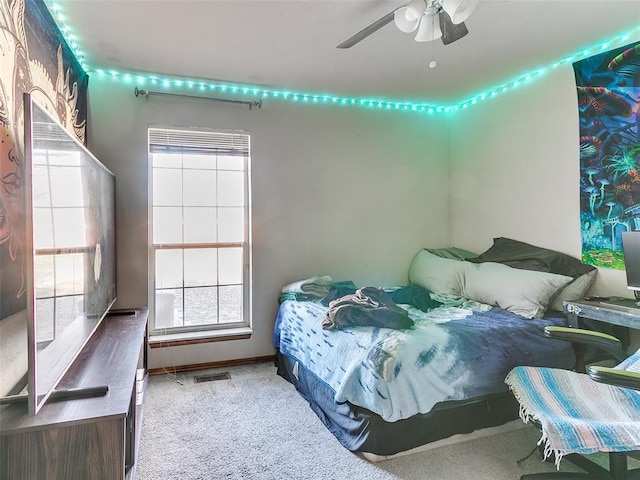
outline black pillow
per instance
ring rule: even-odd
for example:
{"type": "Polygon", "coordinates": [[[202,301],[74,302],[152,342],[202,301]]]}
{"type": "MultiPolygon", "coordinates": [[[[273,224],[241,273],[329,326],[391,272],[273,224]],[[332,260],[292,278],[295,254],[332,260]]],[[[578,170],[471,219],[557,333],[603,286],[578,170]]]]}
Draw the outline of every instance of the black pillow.
{"type": "Polygon", "coordinates": [[[467,261],[475,263],[490,262],[501,263],[516,268],[539,271],[568,276],[577,277],[595,269],[594,266],[584,264],[578,259],[566,254],[504,237],[494,238],[493,246],[475,258],[468,258],[467,261]]]}

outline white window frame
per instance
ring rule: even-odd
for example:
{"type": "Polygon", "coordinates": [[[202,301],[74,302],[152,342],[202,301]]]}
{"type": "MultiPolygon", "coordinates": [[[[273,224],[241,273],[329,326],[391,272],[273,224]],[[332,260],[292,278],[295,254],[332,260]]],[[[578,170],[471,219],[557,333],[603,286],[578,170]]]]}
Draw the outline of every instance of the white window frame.
{"type": "MultiPolygon", "coordinates": [[[[250,333],[252,320],[251,309],[252,290],[251,273],[251,176],[250,135],[243,131],[229,131],[187,127],[150,126],[148,132],[148,209],[149,261],[148,296],[150,320],[149,335],[153,337],[178,337],[183,339],[194,338],[209,334],[225,335],[236,332],[250,333]],[[153,234],[153,194],[154,190],[153,179],[154,174],[153,153],[161,153],[163,141],[167,153],[184,153],[188,154],[199,153],[211,155],[221,154],[242,156],[244,163],[244,238],[242,242],[172,243],[170,244],[154,243],[153,234]],[[212,323],[200,325],[165,327],[156,327],[155,313],[156,285],[156,252],[160,250],[210,248],[222,249],[230,247],[242,247],[242,320],[237,322],[212,323]],[[170,133],[165,141],[159,137],[162,131],[170,133]],[[236,140],[240,145],[235,145],[236,140]]],[[[183,291],[190,287],[180,287],[183,291]]],[[[184,293],[182,297],[184,303],[184,293]]]]}

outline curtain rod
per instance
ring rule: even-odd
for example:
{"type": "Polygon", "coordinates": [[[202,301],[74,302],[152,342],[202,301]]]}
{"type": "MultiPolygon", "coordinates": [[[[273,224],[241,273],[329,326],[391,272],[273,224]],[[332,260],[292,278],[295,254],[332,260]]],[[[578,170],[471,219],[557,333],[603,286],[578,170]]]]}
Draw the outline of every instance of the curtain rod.
{"type": "Polygon", "coordinates": [[[247,101],[227,99],[214,97],[205,97],[193,95],[179,94],[168,93],[162,92],[157,92],[146,90],[142,90],[135,87],[134,92],[136,97],[143,95],[147,98],[152,95],[161,96],[180,97],[212,101],[236,104],[240,104],[247,105],[251,111],[254,107],[261,108],[262,106],[262,100],[260,99],[253,101],[247,101]]]}

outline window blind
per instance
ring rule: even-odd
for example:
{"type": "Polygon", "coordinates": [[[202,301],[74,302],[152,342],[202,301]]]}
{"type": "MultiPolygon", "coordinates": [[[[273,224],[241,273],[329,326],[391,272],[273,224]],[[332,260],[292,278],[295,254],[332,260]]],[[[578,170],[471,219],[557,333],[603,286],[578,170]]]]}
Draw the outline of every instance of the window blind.
{"type": "Polygon", "coordinates": [[[149,128],[149,153],[186,153],[221,154],[237,156],[249,156],[249,135],[236,132],[217,132],[201,130],[189,130],[158,128],[149,128]]]}

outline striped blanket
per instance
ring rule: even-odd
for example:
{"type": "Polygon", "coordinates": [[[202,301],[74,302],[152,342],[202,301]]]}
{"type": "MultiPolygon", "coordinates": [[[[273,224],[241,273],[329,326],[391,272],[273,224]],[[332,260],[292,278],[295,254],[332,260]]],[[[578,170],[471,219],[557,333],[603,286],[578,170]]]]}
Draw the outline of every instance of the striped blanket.
{"type": "MultiPolygon", "coordinates": [[[[557,468],[563,456],[570,453],[585,454],[600,452],[640,450],[640,392],[625,388],[620,388],[596,382],[587,375],[565,370],[539,367],[515,367],[507,376],[505,380],[520,403],[520,415],[525,423],[532,419],[541,424],[542,432],[540,444],[544,444],[544,458],[554,454],[557,468]]],[[[636,372],[640,371],[640,349],[620,364],[617,368],[636,372]]]]}

